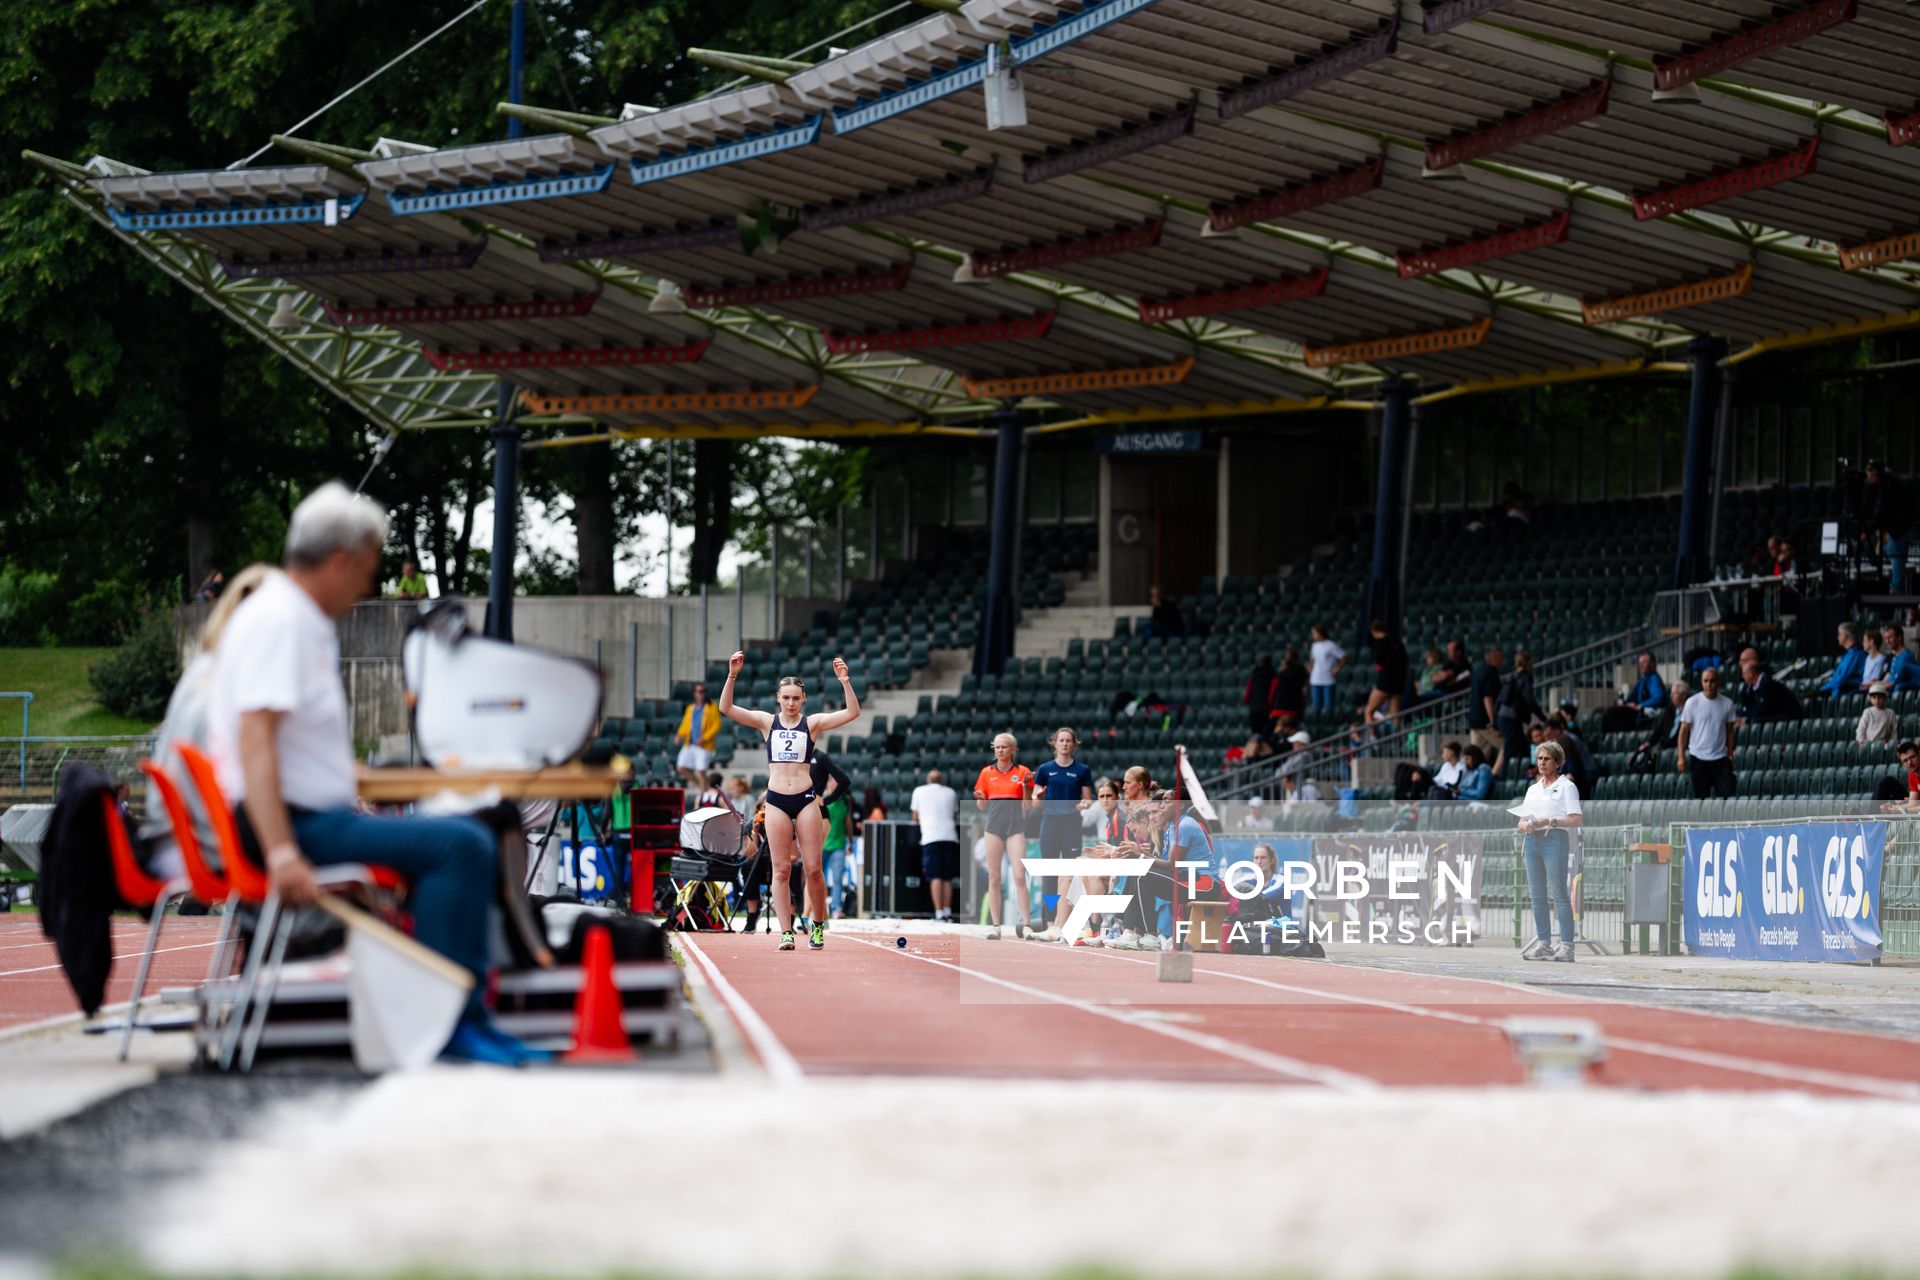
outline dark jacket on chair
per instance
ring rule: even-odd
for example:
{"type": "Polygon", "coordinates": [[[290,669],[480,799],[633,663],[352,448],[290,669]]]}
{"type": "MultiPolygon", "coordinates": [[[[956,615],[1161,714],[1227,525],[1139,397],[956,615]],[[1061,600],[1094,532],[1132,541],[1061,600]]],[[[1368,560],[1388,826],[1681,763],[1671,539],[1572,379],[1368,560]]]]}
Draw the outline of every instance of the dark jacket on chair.
{"type": "Polygon", "coordinates": [[[110,915],[121,906],[108,848],[100,796],[113,790],[112,778],[87,764],[70,763],[61,770],[54,810],[50,819],[37,889],[43,933],[54,943],[65,974],[83,1011],[90,1016],[100,1008],[112,962],[110,915]]]}

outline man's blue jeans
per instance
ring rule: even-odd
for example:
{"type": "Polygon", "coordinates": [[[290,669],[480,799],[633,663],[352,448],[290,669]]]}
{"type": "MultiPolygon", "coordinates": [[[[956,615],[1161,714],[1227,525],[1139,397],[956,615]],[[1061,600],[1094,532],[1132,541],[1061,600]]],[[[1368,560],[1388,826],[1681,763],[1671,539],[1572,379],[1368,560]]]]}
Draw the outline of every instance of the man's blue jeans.
{"type": "Polygon", "coordinates": [[[1911,541],[1911,532],[1888,538],[1885,546],[1891,565],[1891,573],[1889,587],[1889,594],[1903,594],[1904,590],[1908,553],[1911,541]]]}
{"type": "Polygon", "coordinates": [[[843,888],[847,881],[849,870],[849,847],[845,847],[824,853],[824,878],[826,887],[828,916],[832,917],[838,913],[843,899],[843,888]]]}
{"type": "Polygon", "coordinates": [[[364,815],[348,809],[303,813],[293,819],[295,837],[304,856],[316,866],[356,862],[390,868],[407,879],[415,939],[474,974],[476,983],[468,1009],[481,1012],[489,957],[489,913],[496,877],[496,836],[485,823],[470,817],[397,817],[364,815]]]}
{"type": "Polygon", "coordinates": [[[1552,942],[1552,922],[1549,909],[1549,897],[1552,901],[1552,916],[1557,918],[1561,942],[1570,944],[1575,934],[1569,884],[1570,837],[1564,828],[1526,834],[1523,846],[1528,885],[1537,937],[1544,942],[1552,942]]]}
{"type": "Polygon", "coordinates": [[[1334,694],[1336,686],[1329,684],[1325,685],[1313,684],[1310,688],[1310,706],[1314,712],[1332,712],[1334,708],[1334,694]]]}

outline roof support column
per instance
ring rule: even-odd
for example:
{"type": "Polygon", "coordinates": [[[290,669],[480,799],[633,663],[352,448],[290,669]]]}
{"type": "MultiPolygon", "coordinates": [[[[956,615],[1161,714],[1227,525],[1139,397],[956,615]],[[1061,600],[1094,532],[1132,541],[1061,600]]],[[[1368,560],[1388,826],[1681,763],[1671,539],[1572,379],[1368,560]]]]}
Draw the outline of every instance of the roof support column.
{"type": "Polygon", "coordinates": [[[1020,517],[1019,501],[1024,440],[1019,411],[1009,402],[993,417],[998,431],[990,522],[990,545],[986,603],[979,627],[975,659],[975,675],[1001,675],[1012,652],[1015,627],[1013,583],[1020,517]]]}
{"type": "Polygon", "coordinates": [[[1709,539],[1713,488],[1718,487],[1714,469],[1715,428],[1722,406],[1723,371],[1719,362],[1727,353],[1727,344],[1720,338],[1700,337],[1687,344],[1692,364],[1691,387],[1678,542],[1671,587],[1677,590],[1691,586],[1710,575],[1712,554],[1709,539]]]}
{"type": "Polygon", "coordinates": [[[1414,384],[1396,375],[1381,385],[1381,430],[1379,440],[1375,520],[1371,565],[1366,586],[1361,622],[1363,644],[1372,618],[1385,621],[1391,634],[1398,634],[1402,625],[1405,530],[1407,513],[1409,461],[1412,453],[1414,384]]]}
{"type": "MultiPolygon", "coordinates": [[[[489,598],[484,629],[487,635],[509,642],[513,639],[512,617],[517,549],[518,467],[522,431],[513,420],[514,388],[503,379],[498,386],[494,425],[491,434],[495,452],[493,486],[493,534],[490,555],[489,598]]],[[[522,101],[524,88],[525,0],[514,0],[511,11],[508,101],[517,104],[522,101]]],[[[508,119],[509,138],[519,138],[523,124],[517,116],[508,119]]]]}
{"type": "Polygon", "coordinates": [[[513,419],[513,387],[503,380],[499,385],[492,439],[494,447],[493,506],[493,529],[490,556],[489,596],[485,632],[493,638],[511,642],[513,636],[512,621],[517,545],[518,467],[522,430],[513,419]]]}

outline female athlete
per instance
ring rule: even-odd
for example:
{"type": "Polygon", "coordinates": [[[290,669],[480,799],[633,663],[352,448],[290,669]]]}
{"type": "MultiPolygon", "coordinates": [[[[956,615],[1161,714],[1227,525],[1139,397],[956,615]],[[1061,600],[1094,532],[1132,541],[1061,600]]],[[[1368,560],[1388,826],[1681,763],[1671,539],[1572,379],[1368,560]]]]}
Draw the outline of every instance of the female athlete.
{"type": "Polygon", "coordinates": [[[843,659],[836,657],[832,667],[846,697],[845,709],[808,716],[804,713],[805,689],[799,677],[781,677],[776,695],[779,711],[772,713],[742,709],[734,705],[734,684],[746,656],[738,651],[729,659],[728,674],[717,706],[722,715],[763,735],[768,763],[766,838],[772,855],[772,892],[781,931],[780,950],[796,949],[788,872],[797,855],[804,869],[807,912],[802,921],[811,950],[824,949],[828,906],[822,860],[825,822],[810,776],[816,737],[857,720],[861,710],[843,659]]]}
{"type": "Polygon", "coordinates": [[[1001,733],[993,740],[994,762],[982,768],[973,793],[987,816],[985,836],[990,926],[986,938],[1000,938],[1003,901],[1002,860],[1010,856],[1013,883],[1019,905],[1019,917],[1015,926],[1017,938],[1028,936],[1028,889],[1023,860],[1026,849],[1025,820],[1032,784],[1032,772],[1015,762],[1018,743],[1011,733],[1001,733]]]}

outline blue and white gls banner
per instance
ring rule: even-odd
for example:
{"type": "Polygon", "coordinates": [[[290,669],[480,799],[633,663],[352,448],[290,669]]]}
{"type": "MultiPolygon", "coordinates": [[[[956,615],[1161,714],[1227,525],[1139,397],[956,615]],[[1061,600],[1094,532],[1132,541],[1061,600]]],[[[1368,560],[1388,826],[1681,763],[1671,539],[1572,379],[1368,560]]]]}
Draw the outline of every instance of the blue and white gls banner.
{"type": "Polygon", "coordinates": [[[1880,893],[1887,834],[1885,821],[1859,821],[1758,827],[1688,829],[1684,861],[1684,939],[1691,954],[1746,959],[1821,961],[1866,961],[1881,956],[1880,893]]]}

